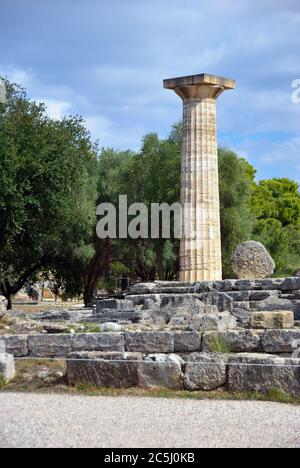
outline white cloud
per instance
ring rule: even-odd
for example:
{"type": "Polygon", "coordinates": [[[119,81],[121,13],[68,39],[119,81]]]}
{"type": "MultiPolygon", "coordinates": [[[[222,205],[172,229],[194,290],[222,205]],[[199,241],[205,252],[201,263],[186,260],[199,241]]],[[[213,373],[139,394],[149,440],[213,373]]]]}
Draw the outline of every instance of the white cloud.
{"type": "Polygon", "coordinates": [[[37,102],[45,103],[47,112],[50,118],[58,120],[63,118],[65,116],[70,113],[71,105],[71,103],[64,101],[57,100],[53,99],[49,99],[45,98],[46,99],[36,99],[37,102]]]}

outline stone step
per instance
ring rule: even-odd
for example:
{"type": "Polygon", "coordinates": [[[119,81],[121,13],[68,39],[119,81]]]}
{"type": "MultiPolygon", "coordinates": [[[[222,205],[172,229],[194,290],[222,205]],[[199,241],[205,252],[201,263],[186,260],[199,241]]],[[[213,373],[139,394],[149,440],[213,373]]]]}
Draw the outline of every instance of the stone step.
{"type": "Polygon", "coordinates": [[[127,388],[131,387],[180,389],[210,391],[220,388],[228,389],[232,392],[265,392],[277,390],[298,397],[300,393],[300,382],[299,377],[300,359],[288,359],[265,354],[251,354],[247,353],[239,354],[194,353],[184,357],[174,354],[161,355],[155,354],[144,356],[139,353],[91,353],[84,352],[72,354],[67,362],[67,380],[70,385],[84,384],[100,388],[104,387],[113,388],[127,388]]]}
{"type": "Polygon", "coordinates": [[[211,282],[190,283],[174,282],[164,282],[142,283],[137,284],[131,287],[129,295],[154,294],[160,294],[164,293],[168,294],[181,293],[202,293],[216,290],[221,292],[246,291],[263,291],[270,290],[279,291],[283,293],[290,293],[295,294],[295,292],[300,290],[300,277],[292,277],[290,278],[274,278],[254,280],[227,280],[211,282]]]}
{"type": "Polygon", "coordinates": [[[168,331],[110,332],[69,334],[11,335],[1,335],[0,343],[5,342],[6,352],[16,357],[67,357],[71,352],[92,351],[121,352],[139,352],[144,354],[159,353],[163,354],[178,353],[188,353],[196,351],[245,352],[262,352],[276,354],[286,354],[291,355],[300,352],[300,328],[288,330],[252,330],[239,329],[220,332],[190,332],[168,331]]]}

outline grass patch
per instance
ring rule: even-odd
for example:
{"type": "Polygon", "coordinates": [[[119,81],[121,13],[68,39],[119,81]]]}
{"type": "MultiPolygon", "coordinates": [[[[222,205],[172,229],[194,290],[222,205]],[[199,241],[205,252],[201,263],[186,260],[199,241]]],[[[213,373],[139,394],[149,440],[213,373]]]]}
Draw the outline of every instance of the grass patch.
{"type": "Polygon", "coordinates": [[[5,381],[4,377],[0,376],[0,391],[4,389],[5,389],[5,388],[7,384],[6,379],[5,381]]]}
{"type": "Polygon", "coordinates": [[[218,335],[219,334],[213,333],[215,334],[211,334],[208,345],[211,352],[218,353],[228,354],[231,353],[231,348],[229,343],[223,338],[218,335]]]}

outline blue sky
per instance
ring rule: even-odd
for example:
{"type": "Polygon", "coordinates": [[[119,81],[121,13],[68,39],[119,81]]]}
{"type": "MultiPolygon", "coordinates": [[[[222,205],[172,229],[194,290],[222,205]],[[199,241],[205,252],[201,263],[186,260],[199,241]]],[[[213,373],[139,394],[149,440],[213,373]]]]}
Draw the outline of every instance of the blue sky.
{"type": "Polygon", "coordinates": [[[94,139],[99,139],[101,145],[124,149],[138,149],[144,134],[155,131],[165,138],[173,124],[181,118],[181,102],[173,92],[162,89],[163,78],[204,72],[237,79],[237,89],[223,94],[218,101],[218,122],[219,144],[232,148],[245,157],[257,168],[259,178],[290,177],[300,181],[300,104],[293,104],[291,97],[293,80],[300,79],[300,0],[0,0],[0,74],[24,85],[32,99],[46,102],[49,114],[56,118],[73,113],[83,115],[94,139]]]}

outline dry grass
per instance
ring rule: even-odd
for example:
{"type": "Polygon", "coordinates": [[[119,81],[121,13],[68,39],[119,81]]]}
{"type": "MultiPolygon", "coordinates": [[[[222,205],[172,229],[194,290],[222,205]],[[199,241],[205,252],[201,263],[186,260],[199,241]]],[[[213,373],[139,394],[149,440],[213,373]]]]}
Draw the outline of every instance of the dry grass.
{"type": "Polygon", "coordinates": [[[13,311],[22,312],[20,313],[30,314],[39,313],[46,310],[57,309],[68,309],[84,307],[83,303],[72,302],[74,303],[68,302],[65,303],[61,302],[56,303],[54,302],[41,302],[43,303],[35,304],[13,304],[13,311]]]}

